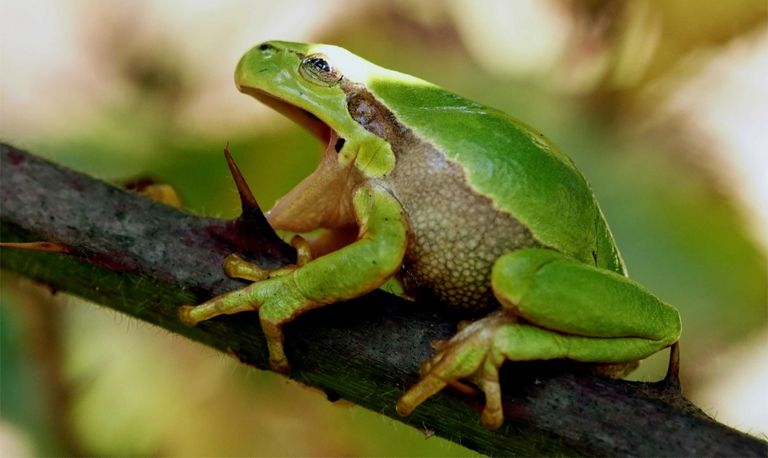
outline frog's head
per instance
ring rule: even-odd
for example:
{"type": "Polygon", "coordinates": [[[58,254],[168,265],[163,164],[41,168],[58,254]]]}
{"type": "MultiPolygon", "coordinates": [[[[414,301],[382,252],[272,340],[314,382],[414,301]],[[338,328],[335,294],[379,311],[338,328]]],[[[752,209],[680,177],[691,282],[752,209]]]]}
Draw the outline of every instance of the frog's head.
{"type": "Polygon", "coordinates": [[[252,96],[306,128],[321,140],[326,146],[323,158],[317,170],[278,202],[268,215],[272,227],[300,232],[319,227],[338,227],[355,221],[351,211],[351,190],[367,176],[383,175],[394,166],[394,155],[382,139],[365,130],[349,113],[346,91],[353,85],[368,81],[370,76],[382,69],[339,47],[327,45],[269,41],[254,47],[242,57],[235,71],[235,81],[239,90],[252,96]]]}
{"type": "Polygon", "coordinates": [[[254,47],[242,57],[235,72],[235,81],[239,90],[252,96],[301,125],[325,142],[335,133],[342,138],[351,138],[359,134],[359,128],[351,119],[348,113],[346,95],[341,86],[343,78],[353,81],[363,81],[374,65],[340,47],[327,45],[269,41],[254,47]]]}

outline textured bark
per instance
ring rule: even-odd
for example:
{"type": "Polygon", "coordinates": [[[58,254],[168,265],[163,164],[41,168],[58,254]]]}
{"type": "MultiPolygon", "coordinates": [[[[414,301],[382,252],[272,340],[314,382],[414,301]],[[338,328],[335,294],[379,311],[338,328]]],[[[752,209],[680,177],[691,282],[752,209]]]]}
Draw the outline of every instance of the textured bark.
{"type": "MultiPolygon", "coordinates": [[[[675,386],[603,379],[579,365],[567,363],[508,363],[502,373],[506,423],[498,432],[481,428],[478,413],[482,400],[448,392],[435,397],[407,418],[399,418],[393,408],[398,395],[417,379],[418,366],[431,352],[430,342],[452,336],[457,320],[437,304],[413,304],[379,292],[358,299],[314,310],[286,326],[286,350],[293,365],[292,378],[325,391],[330,399],[342,398],[439,435],[488,455],[766,456],[767,443],[717,423],[686,400],[675,386]]],[[[267,367],[266,348],[254,314],[219,317],[192,328],[182,325],[175,314],[179,304],[196,303],[245,284],[224,276],[220,264],[227,254],[239,251],[266,268],[292,262],[294,251],[280,241],[258,215],[228,221],[187,214],[59,166],[8,145],[0,145],[0,236],[2,241],[57,241],[75,248],[74,256],[2,248],[1,267],[136,317],[234,355],[242,362],[262,369],[267,367]]]]}

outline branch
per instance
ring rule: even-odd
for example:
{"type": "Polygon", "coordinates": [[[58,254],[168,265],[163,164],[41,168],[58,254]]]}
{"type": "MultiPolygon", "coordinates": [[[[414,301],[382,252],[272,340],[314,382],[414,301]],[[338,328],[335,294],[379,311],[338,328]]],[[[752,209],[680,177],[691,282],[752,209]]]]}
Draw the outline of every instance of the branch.
{"type": "MultiPolygon", "coordinates": [[[[377,291],[368,296],[309,312],[286,326],[286,350],[294,368],[290,378],[323,390],[331,400],[343,398],[406,423],[433,430],[437,434],[488,455],[765,456],[766,443],[715,422],[686,400],[674,386],[603,379],[574,363],[508,363],[502,373],[506,424],[498,432],[482,429],[478,415],[482,400],[448,392],[434,397],[405,419],[393,410],[397,397],[418,378],[418,366],[431,352],[430,342],[452,336],[457,321],[436,304],[414,304],[377,291]]],[[[267,268],[292,262],[294,251],[279,240],[269,228],[246,224],[242,218],[230,221],[196,216],[168,207],[59,166],[8,145],[0,144],[0,236],[3,241],[57,241],[76,248],[76,256],[6,249],[2,251],[0,266],[146,321],[231,354],[247,365],[267,369],[267,352],[261,331],[253,313],[219,317],[190,328],[179,322],[175,311],[180,304],[200,302],[246,284],[224,276],[220,265],[225,256],[236,251],[267,268]]]]}

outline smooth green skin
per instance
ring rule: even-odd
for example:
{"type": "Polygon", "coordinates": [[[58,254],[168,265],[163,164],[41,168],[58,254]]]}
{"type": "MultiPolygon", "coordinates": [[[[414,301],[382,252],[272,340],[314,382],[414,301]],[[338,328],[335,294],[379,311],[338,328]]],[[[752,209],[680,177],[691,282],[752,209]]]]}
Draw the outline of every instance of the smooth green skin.
{"type": "MultiPolygon", "coordinates": [[[[487,427],[498,427],[503,420],[497,369],[504,361],[566,358],[595,363],[624,363],[642,359],[678,341],[681,327],[678,312],[626,277],[624,265],[589,186],[572,161],[535,130],[498,111],[456,96],[430,83],[374,65],[339,47],[270,41],[247,52],[238,65],[234,78],[239,89],[256,97],[323,136],[323,130],[298,110],[285,110],[288,105],[311,113],[346,141],[342,150],[319,168],[315,175],[333,175],[322,171],[355,168],[363,178],[348,190],[352,195],[354,220],[361,228],[359,239],[337,251],[194,308],[184,308],[180,316],[190,324],[221,314],[257,309],[268,340],[273,368],[287,370],[288,364],[282,349],[281,324],[312,308],[363,294],[382,285],[400,269],[407,244],[408,222],[399,202],[377,180],[398,167],[391,145],[359,125],[349,114],[345,92],[337,84],[325,85],[298,71],[304,57],[321,53],[348,81],[363,85],[406,126],[461,167],[472,190],[490,199],[499,212],[507,212],[525,225],[544,248],[517,249],[497,259],[489,281],[502,308],[462,329],[425,364],[420,382],[405,393],[396,407],[404,415],[450,383],[469,378],[486,393],[486,407],[481,417],[487,427]]],[[[281,228],[303,231],[334,224],[322,215],[313,215],[309,207],[302,207],[302,211],[271,222],[281,228]]],[[[310,186],[296,193],[310,193],[310,186]]]]}

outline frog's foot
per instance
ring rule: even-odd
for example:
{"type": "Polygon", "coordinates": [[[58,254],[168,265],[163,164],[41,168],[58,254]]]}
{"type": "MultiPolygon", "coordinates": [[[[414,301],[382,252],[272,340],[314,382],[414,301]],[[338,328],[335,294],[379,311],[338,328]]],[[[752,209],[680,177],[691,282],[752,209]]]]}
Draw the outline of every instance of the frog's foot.
{"type": "Polygon", "coordinates": [[[290,243],[297,250],[297,263],[275,269],[266,269],[245,260],[236,254],[229,255],[224,262],[224,272],[231,277],[249,280],[256,283],[248,287],[219,296],[197,306],[185,305],[178,310],[181,321],[188,325],[193,326],[202,321],[224,314],[232,314],[244,311],[260,311],[261,326],[266,338],[269,354],[270,367],[277,372],[288,373],[290,368],[283,346],[284,337],[281,328],[284,316],[281,320],[280,312],[307,301],[295,296],[291,302],[289,293],[287,304],[275,299],[279,294],[280,287],[276,280],[291,273],[311,260],[309,245],[301,236],[295,235],[290,243]],[[269,303],[262,307],[265,302],[269,303]]]}
{"type": "Polygon", "coordinates": [[[247,311],[258,311],[261,327],[265,335],[269,356],[270,367],[277,372],[286,373],[290,371],[290,365],[283,349],[284,336],[282,330],[282,324],[287,321],[298,312],[311,307],[314,303],[304,297],[291,285],[295,283],[285,272],[283,275],[254,283],[244,288],[221,295],[197,306],[185,305],[180,307],[178,311],[180,320],[188,325],[193,326],[200,322],[222,315],[234,314],[247,311]]]}
{"type": "Polygon", "coordinates": [[[297,263],[275,269],[265,269],[255,264],[246,261],[237,254],[231,254],[225,258],[223,267],[226,274],[231,277],[248,280],[256,282],[281,276],[291,272],[311,261],[312,257],[309,243],[302,237],[296,234],[291,240],[291,246],[296,249],[297,257],[297,263]]]}
{"type": "Polygon", "coordinates": [[[465,392],[473,390],[459,380],[468,378],[484,392],[486,402],[481,417],[484,426],[495,429],[502,425],[503,419],[501,399],[501,391],[498,378],[498,369],[505,360],[505,356],[495,342],[497,330],[516,321],[514,317],[497,312],[462,328],[456,335],[446,343],[442,344],[437,354],[425,362],[422,368],[422,378],[417,384],[409,389],[398,401],[396,408],[399,414],[408,415],[424,401],[447,386],[451,386],[465,392]]]}
{"type": "MultiPolygon", "coordinates": [[[[262,320],[261,325],[265,335],[269,356],[269,362],[270,368],[274,371],[285,374],[289,373],[291,368],[283,347],[284,336],[280,326],[270,322],[266,322],[262,320]]],[[[179,317],[181,321],[188,325],[193,326],[201,321],[208,319],[207,315],[216,316],[223,313],[230,314],[229,310],[236,310],[231,313],[237,313],[241,311],[258,310],[256,305],[234,309],[230,309],[226,312],[222,312],[220,307],[217,307],[220,303],[217,298],[213,300],[197,306],[185,305],[181,306],[178,311],[179,317]]]]}

